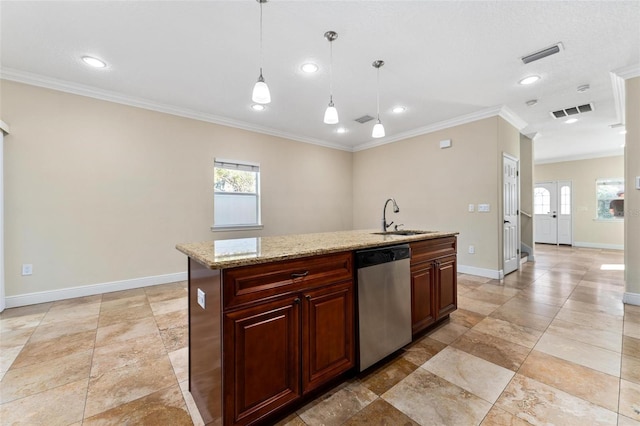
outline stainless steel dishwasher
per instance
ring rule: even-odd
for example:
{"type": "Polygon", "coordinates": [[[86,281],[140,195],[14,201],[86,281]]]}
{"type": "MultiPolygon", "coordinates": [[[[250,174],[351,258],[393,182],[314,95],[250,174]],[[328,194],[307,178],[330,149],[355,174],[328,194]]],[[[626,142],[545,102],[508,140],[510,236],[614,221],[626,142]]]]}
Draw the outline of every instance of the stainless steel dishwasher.
{"type": "Polygon", "coordinates": [[[358,294],[359,346],[359,372],[364,370],[383,358],[411,342],[412,335],[411,320],[410,254],[410,248],[407,244],[357,251],[355,252],[356,259],[358,294]]]}

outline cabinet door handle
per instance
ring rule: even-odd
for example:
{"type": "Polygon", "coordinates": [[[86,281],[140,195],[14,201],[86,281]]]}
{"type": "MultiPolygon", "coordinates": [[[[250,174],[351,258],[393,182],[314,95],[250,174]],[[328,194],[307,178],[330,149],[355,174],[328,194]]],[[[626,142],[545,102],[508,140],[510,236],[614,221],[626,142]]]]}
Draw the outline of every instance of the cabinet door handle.
{"type": "Polygon", "coordinates": [[[302,278],[306,277],[309,273],[309,271],[304,271],[306,272],[298,273],[292,273],[291,276],[292,279],[301,278],[302,278]]]}
{"type": "Polygon", "coordinates": [[[295,303],[293,304],[299,304],[301,302],[300,298],[295,298],[293,302],[295,303]]]}
{"type": "Polygon", "coordinates": [[[311,296],[309,295],[305,295],[305,297],[307,300],[311,300],[311,296]]]}

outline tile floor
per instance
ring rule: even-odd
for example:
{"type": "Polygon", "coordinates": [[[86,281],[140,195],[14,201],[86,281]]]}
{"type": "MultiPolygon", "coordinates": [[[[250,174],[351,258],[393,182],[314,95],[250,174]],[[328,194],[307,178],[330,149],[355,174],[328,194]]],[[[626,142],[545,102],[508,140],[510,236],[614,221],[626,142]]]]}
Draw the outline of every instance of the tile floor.
{"type": "MultiPolygon", "coordinates": [[[[640,425],[640,306],[622,305],[623,271],[601,270],[601,264],[623,264],[623,252],[538,245],[536,263],[527,263],[524,268],[500,281],[459,274],[459,309],[451,315],[451,320],[401,352],[399,357],[326,393],[279,423],[283,425],[551,425],[640,425]]],[[[203,423],[187,390],[187,314],[186,283],[177,283],[6,310],[0,317],[0,423],[38,425],[199,425],[203,423]]]]}

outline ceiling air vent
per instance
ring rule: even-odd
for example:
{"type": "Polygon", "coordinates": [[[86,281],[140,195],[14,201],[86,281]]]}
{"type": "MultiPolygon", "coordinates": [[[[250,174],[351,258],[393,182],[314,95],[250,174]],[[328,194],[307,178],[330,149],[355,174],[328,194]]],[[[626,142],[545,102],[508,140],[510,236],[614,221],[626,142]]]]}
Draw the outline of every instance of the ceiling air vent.
{"type": "Polygon", "coordinates": [[[374,119],[374,117],[368,115],[364,115],[354,120],[356,121],[362,124],[363,124],[374,119]]]}
{"type": "Polygon", "coordinates": [[[527,64],[541,59],[552,55],[560,52],[564,48],[561,42],[536,52],[532,53],[521,58],[524,64],[527,64]]]}
{"type": "Polygon", "coordinates": [[[593,111],[593,103],[581,105],[579,106],[571,107],[551,112],[549,113],[555,118],[563,118],[569,116],[575,115],[588,112],[593,111]]]}

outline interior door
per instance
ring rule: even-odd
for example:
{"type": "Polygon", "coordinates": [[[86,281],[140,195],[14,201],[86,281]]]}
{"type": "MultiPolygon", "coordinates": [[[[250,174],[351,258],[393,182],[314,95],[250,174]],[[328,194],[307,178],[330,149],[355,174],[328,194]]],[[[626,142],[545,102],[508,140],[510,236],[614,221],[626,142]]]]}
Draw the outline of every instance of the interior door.
{"type": "Polygon", "coordinates": [[[505,275],[518,269],[519,263],[519,206],[518,160],[505,154],[503,157],[503,211],[504,215],[503,224],[503,272],[505,275]]]}
{"type": "Polygon", "coordinates": [[[534,191],[534,215],[535,237],[535,242],[539,243],[558,244],[558,239],[557,198],[557,182],[543,182],[541,183],[536,183],[534,191]]]}

